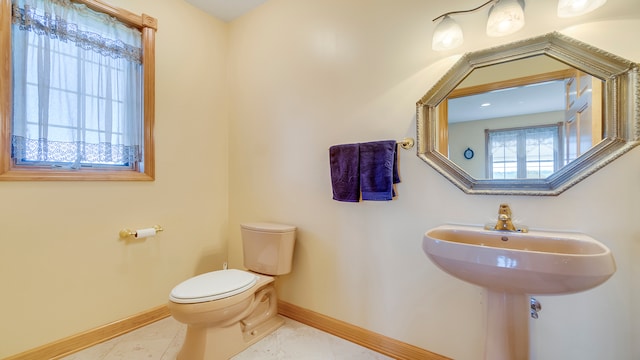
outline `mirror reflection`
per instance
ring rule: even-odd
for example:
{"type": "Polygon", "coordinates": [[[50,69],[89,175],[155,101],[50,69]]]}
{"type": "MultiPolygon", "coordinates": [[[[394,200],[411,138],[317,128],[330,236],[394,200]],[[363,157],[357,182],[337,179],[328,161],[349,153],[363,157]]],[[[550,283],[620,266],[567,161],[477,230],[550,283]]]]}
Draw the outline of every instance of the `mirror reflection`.
{"type": "Polygon", "coordinates": [[[477,179],[545,179],[576,159],[603,139],[603,81],[546,55],[539,55],[475,69],[437,106],[438,128],[437,150],[473,177],[477,179]]]}
{"type": "Polygon", "coordinates": [[[464,191],[471,194],[558,195],[608,164],[640,143],[640,77],[638,64],[561,34],[556,32],[465,54],[416,103],[417,116],[416,143],[418,157],[464,191]]]}

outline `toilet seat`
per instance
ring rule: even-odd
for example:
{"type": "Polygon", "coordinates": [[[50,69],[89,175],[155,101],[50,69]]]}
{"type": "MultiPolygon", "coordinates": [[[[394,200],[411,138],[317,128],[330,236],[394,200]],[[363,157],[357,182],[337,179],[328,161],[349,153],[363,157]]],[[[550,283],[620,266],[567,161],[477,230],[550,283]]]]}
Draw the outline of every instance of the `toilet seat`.
{"type": "Polygon", "coordinates": [[[211,301],[221,299],[242,293],[254,286],[258,279],[256,275],[245,271],[234,269],[229,269],[210,272],[196,276],[184,281],[172,289],[170,296],[170,300],[176,303],[190,304],[211,301]]]}

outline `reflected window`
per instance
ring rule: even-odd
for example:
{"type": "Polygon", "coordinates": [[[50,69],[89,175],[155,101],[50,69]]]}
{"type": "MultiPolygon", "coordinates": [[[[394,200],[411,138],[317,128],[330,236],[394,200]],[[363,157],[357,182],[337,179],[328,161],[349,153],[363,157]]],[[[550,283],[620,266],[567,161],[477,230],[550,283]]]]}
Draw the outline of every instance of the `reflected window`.
{"type": "Polygon", "coordinates": [[[561,124],[524,128],[486,130],[487,178],[492,179],[543,179],[554,173],[559,167],[562,147],[560,145],[561,124]]]}
{"type": "Polygon", "coordinates": [[[499,256],[496,260],[496,266],[504,268],[514,268],[518,266],[518,262],[517,259],[513,259],[506,256],[499,256]]]}

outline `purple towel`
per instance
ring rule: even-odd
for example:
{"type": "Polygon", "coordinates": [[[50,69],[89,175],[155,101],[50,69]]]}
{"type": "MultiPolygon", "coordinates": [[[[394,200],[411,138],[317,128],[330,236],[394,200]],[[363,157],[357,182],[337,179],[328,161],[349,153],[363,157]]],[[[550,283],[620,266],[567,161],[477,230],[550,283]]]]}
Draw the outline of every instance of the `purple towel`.
{"type": "Polygon", "coordinates": [[[337,145],[331,146],[329,150],[330,156],[330,161],[331,179],[333,191],[333,199],[346,202],[359,202],[360,198],[359,144],[346,144],[344,145],[337,145]]]}
{"type": "Polygon", "coordinates": [[[400,182],[397,167],[397,145],[395,140],[386,140],[360,144],[360,184],[363,200],[373,200],[377,201],[392,200],[394,195],[393,184],[400,182]]]}

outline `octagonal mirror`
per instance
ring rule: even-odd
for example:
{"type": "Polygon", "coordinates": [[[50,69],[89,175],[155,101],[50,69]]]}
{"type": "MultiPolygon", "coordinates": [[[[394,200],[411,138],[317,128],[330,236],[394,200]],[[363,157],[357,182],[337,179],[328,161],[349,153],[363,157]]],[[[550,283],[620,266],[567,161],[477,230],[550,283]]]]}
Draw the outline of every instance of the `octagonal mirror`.
{"type": "Polygon", "coordinates": [[[417,102],[417,155],[466,193],[475,194],[558,195],[639,144],[640,121],[638,64],[558,33],[549,34],[494,48],[466,54],[417,102]]]}

